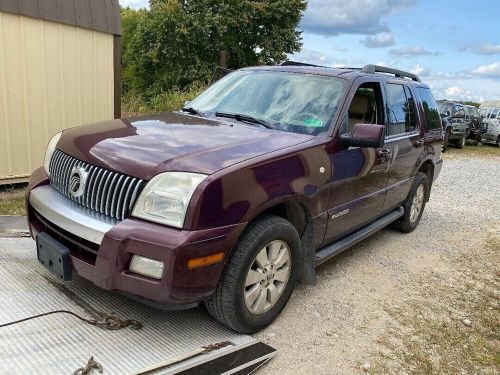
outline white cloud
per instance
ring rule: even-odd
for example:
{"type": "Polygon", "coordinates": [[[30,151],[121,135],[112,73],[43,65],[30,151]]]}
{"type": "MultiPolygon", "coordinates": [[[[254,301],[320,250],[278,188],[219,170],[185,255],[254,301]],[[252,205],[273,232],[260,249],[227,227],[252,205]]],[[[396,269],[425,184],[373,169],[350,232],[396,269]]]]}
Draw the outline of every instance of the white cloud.
{"type": "Polygon", "coordinates": [[[395,49],[392,49],[388,52],[392,55],[404,57],[421,56],[426,55],[430,55],[435,56],[439,54],[439,52],[432,52],[428,50],[421,46],[414,46],[410,47],[403,47],[395,49]]]}
{"type": "Polygon", "coordinates": [[[457,86],[453,86],[446,89],[445,92],[448,96],[457,96],[463,93],[464,91],[464,90],[457,86]]]}
{"type": "Polygon", "coordinates": [[[425,76],[429,75],[429,69],[424,67],[419,64],[418,64],[408,70],[410,71],[410,72],[417,75],[421,76],[425,76]]]}
{"type": "Polygon", "coordinates": [[[491,44],[487,43],[484,43],[480,44],[463,48],[463,50],[469,50],[474,53],[482,55],[491,55],[500,54],[500,45],[491,44]]]}
{"type": "Polygon", "coordinates": [[[135,9],[149,7],[149,1],[147,0],[119,0],[119,4],[124,7],[126,7],[128,6],[135,9]]]}
{"type": "Polygon", "coordinates": [[[307,48],[303,48],[300,52],[287,56],[289,60],[311,64],[325,66],[334,67],[357,66],[361,66],[365,63],[363,61],[355,59],[345,59],[329,56],[319,51],[307,48]]]}
{"type": "Polygon", "coordinates": [[[417,0],[359,0],[355,1],[349,0],[309,0],[307,9],[301,23],[301,28],[307,32],[329,36],[334,36],[342,34],[357,34],[368,35],[388,31],[388,26],[384,23],[383,18],[390,14],[393,10],[407,8],[414,4],[417,0]]]}
{"type": "Polygon", "coordinates": [[[372,36],[368,36],[360,42],[366,47],[369,48],[379,48],[391,46],[395,44],[394,38],[394,34],[391,32],[381,32],[372,36]]]}
{"type": "Polygon", "coordinates": [[[477,68],[471,70],[470,73],[473,75],[491,78],[495,78],[500,79],[500,65],[499,61],[491,64],[487,65],[480,66],[477,68]]]}

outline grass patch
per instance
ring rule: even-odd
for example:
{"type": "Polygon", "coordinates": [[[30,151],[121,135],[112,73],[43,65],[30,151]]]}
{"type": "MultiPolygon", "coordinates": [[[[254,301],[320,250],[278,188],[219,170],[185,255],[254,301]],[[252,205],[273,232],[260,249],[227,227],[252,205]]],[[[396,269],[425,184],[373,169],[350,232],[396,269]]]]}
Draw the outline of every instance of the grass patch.
{"type": "Polygon", "coordinates": [[[129,93],[122,97],[122,117],[134,117],[142,114],[173,111],[179,110],[184,106],[185,102],[193,99],[207,87],[203,85],[194,84],[188,90],[174,90],[161,93],[149,99],[147,99],[142,96],[129,93]]]}
{"type": "Polygon", "coordinates": [[[24,196],[25,190],[25,185],[9,185],[5,186],[0,186],[0,215],[25,215],[25,200],[24,196]]]}
{"type": "Polygon", "coordinates": [[[398,307],[391,306],[386,309],[393,321],[388,330],[378,341],[382,349],[375,356],[373,373],[392,374],[498,374],[500,369],[500,272],[497,267],[500,262],[500,238],[490,238],[477,254],[470,254],[459,257],[456,272],[450,277],[432,273],[421,280],[421,286],[415,296],[398,307]],[[470,327],[463,323],[468,318],[471,323],[470,327]]]}
{"type": "Polygon", "coordinates": [[[500,147],[488,144],[483,144],[479,146],[474,146],[470,143],[467,143],[463,149],[458,149],[454,147],[451,143],[444,154],[444,158],[453,158],[459,156],[468,156],[475,157],[473,156],[482,157],[500,157],[500,147]]]}

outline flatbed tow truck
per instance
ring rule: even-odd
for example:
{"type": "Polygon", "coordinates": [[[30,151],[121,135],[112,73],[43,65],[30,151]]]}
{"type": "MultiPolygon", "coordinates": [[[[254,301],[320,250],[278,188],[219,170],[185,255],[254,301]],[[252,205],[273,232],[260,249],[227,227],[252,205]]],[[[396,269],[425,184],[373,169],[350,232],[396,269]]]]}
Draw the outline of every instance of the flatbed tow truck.
{"type": "Polygon", "coordinates": [[[68,283],[61,282],[38,264],[34,241],[30,238],[21,236],[5,237],[0,236],[0,374],[7,374],[170,374],[251,374],[276,354],[274,349],[250,336],[236,333],[218,323],[202,308],[180,311],[164,311],[147,306],[123,296],[99,289],[83,278],[75,277],[68,283]]]}

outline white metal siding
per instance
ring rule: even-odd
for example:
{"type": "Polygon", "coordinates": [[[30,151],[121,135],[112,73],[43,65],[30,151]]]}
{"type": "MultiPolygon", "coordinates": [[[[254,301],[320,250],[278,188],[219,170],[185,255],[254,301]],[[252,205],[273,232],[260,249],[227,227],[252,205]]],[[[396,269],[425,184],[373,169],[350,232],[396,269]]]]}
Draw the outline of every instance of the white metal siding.
{"type": "Polygon", "coordinates": [[[113,70],[113,35],[95,31],[7,13],[0,12],[0,183],[24,180],[34,169],[42,164],[46,145],[52,135],[63,129],[88,123],[111,119],[114,117],[113,70]]]}

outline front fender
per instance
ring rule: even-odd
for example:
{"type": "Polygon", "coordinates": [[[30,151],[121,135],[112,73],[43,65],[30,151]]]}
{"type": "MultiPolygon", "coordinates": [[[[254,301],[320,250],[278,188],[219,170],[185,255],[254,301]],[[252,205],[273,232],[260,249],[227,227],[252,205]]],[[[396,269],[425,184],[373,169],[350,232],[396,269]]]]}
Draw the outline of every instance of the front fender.
{"type": "Polygon", "coordinates": [[[331,163],[325,146],[317,146],[308,149],[299,151],[248,166],[223,173],[218,176],[211,176],[198,197],[190,218],[188,218],[186,229],[193,230],[203,229],[237,224],[243,222],[249,222],[263,212],[273,206],[287,202],[296,202],[302,204],[308,211],[311,217],[315,217],[326,211],[329,195],[329,182],[331,178],[331,163]]]}

